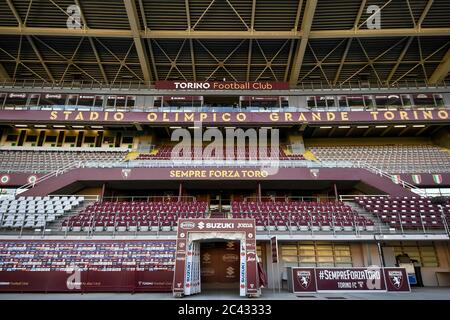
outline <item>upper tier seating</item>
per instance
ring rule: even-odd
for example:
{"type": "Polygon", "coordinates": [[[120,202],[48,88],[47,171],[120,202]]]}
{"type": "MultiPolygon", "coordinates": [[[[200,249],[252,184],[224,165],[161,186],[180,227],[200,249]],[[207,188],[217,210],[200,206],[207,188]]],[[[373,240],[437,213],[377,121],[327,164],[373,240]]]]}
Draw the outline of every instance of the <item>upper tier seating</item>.
{"type": "Polygon", "coordinates": [[[39,173],[52,172],[76,162],[83,161],[115,162],[122,160],[127,155],[128,151],[71,151],[51,150],[45,149],[45,151],[31,151],[27,150],[23,151],[17,150],[0,150],[0,172],[24,172],[39,173]]]}
{"type": "MultiPolygon", "coordinates": [[[[244,151],[238,150],[237,145],[233,148],[223,147],[222,154],[219,160],[225,160],[231,155],[232,160],[249,160],[250,158],[254,160],[264,158],[264,156],[269,157],[271,156],[271,147],[267,146],[267,155],[260,154],[259,150],[251,150],[247,145],[244,151]]],[[[157,148],[156,153],[148,154],[140,154],[136,160],[171,160],[173,147],[172,145],[162,145],[157,148]]],[[[184,157],[193,158],[197,156],[200,160],[204,154],[205,147],[195,147],[191,146],[191,152],[185,152],[188,154],[182,154],[180,151],[180,160],[184,157]]],[[[302,154],[289,155],[284,151],[283,147],[279,147],[278,156],[279,160],[305,160],[302,154]]],[[[211,157],[207,156],[202,160],[214,160],[216,156],[216,152],[212,152],[211,157]]]]}
{"type": "Polygon", "coordinates": [[[175,251],[175,241],[91,241],[18,241],[0,241],[0,271],[70,271],[76,266],[81,271],[140,271],[173,270],[175,251]]]}
{"type": "Polygon", "coordinates": [[[84,197],[77,197],[73,196],[69,197],[52,197],[48,196],[44,197],[25,197],[21,196],[16,200],[0,200],[0,228],[38,228],[46,226],[49,222],[53,222],[58,218],[80,205],[84,201],[84,197]]]}
{"type": "Polygon", "coordinates": [[[354,162],[359,161],[370,164],[384,171],[391,173],[429,173],[450,172],[450,154],[438,146],[425,144],[421,145],[345,145],[323,146],[312,146],[310,149],[320,161],[349,161],[354,162]]]}
{"type": "Polygon", "coordinates": [[[412,197],[356,197],[355,201],[367,211],[372,213],[378,217],[383,222],[388,224],[391,228],[402,229],[419,229],[423,231],[423,229],[445,229],[444,224],[446,220],[449,224],[450,218],[450,199],[443,205],[433,204],[430,198],[412,197]]]}
{"type": "Polygon", "coordinates": [[[208,206],[206,202],[143,202],[134,201],[132,202],[97,202],[89,206],[77,215],[69,218],[62,223],[62,231],[76,231],[74,232],[93,230],[96,232],[107,231],[116,231],[120,232],[129,231],[133,232],[138,231],[175,231],[177,226],[177,220],[180,218],[201,218],[205,217],[208,211],[208,206]]]}
{"type": "Polygon", "coordinates": [[[232,202],[232,213],[234,218],[255,218],[258,232],[266,230],[273,231],[327,231],[346,231],[351,232],[356,230],[361,231],[374,231],[374,222],[362,216],[361,216],[350,207],[340,202],[308,202],[293,201],[289,202],[232,202]]]}

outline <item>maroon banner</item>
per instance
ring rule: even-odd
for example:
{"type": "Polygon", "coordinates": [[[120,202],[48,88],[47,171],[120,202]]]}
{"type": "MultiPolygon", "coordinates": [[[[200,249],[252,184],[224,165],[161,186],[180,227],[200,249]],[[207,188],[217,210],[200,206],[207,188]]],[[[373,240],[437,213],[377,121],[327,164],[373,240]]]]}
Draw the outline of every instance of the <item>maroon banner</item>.
{"type": "Polygon", "coordinates": [[[40,123],[73,123],[102,124],[106,123],[115,124],[131,124],[135,123],[164,125],[179,124],[192,124],[196,122],[201,122],[206,125],[211,124],[248,124],[269,125],[281,124],[290,125],[307,123],[320,124],[365,123],[418,123],[450,122],[449,110],[382,111],[304,112],[121,112],[95,111],[43,110],[35,111],[13,110],[1,110],[0,115],[0,122],[15,123],[19,122],[40,123]]]}
{"type": "Polygon", "coordinates": [[[155,86],[156,89],[176,90],[217,90],[221,91],[242,90],[289,90],[289,82],[252,82],[230,81],[197,82],[189,81],[156,81],[155,86]]]}
{"type": "Polygon", "coordinates": [[[172,288],[173,271],[167,271],[94,271],[64,272],[62,271],[0,271],[0,292],[137,292],[170,292],[172,288]]]}
{"type": "Polygon", "coordinates": [[[384,268],[384,274],[386,281],[386,283],[387,291],[391,291],[396,292],[394,291],[405,292],[409,292],[411,291],[407,273],[405,268],[384,268]]]}
{"type": "Polygon", "coordinates": [[[358,267],[356,268],[332,268],[292,268],[292,290],[294,293],[311,292],[387,292],[410,292],[410,287],[405,268],[358,267]]]}
{"type": "Polygon", "coordinates": [[[318,291],[386,291],[386,287],[382,268],[316,268],[316,282],[318,291]]]}
{"type": "Polygon", "coordinates": [[[278,249],[277,238],[278,237],[274,236],[270,239],[272,254],[272,262],[274,263],[278,263],[278,249]]]}
{"type": "MultiPolygon", "coordinates": [[[[278,179],[287,180],[292,180],[303,179],[295,169],[287,169],[286,175],[280,174],[274,175],[270,175],[264,170],[254,168],[227,170],[230,168],[210,169],[211,170],[203,169],[202,170],[191,168],[187,168],[171,169],[166,173],[162,167],[158,172],[165,174],[160,176],[156,174],[149,175],[149,180],[183,178],[199,180],[206,179],[230,179],[234,180],[245,179],[255,179],[274,180],[278,179]]],[[[394,178],[399,178],[395,182],[401,180],[419,186],[445,187],[450,185],[450,173],[439,173],[431,174],[425,173],[415,174],[407,174],[394,175],[394,178]]],[[[31,183],[43,175],[43,174],[12,173],[0,172],[0,188],[4,187],[19,186],[31,183]]],[[[133,175],[128,179],[138,179],[138,177],[133,175]]],[[[311,176],[310,179],[317,179],[317,177],[311,176]]],[[[335,179],[342,179],[342,177],[335,177],[335,179]]],[[[283,167],[280,172],[286,171],[283,167]]]]}
{"type": "Polygon", "coordinates": [[[292,268],[292,279],[293,291],[294,293],[315,292],[317,291],[315,268],[292,268]]]}

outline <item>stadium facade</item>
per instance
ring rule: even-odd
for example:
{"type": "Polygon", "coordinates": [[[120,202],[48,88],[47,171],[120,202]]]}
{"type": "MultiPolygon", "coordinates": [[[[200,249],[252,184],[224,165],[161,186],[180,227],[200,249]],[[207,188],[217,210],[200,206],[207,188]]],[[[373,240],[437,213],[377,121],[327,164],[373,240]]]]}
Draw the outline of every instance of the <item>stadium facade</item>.
{"type": "Polygon", "coordinates": [[[213,1],[202,9],[201,1],[181,1],[171,23],[165,22],[154,1],[112,1],[102,20],[102,1],[74,1],[83,28],[65,26],[67,18],[47,8],[52,23],[36,18],[35,6],[20,0],[8,1],[0,22],[0,292],[102,292],[106,291],[169,292],[178,297],[214,290],[233,290],[237,296],[261,296],[261,287],[299,292],[353,290],[408,291],[410,286],[448,286],[450,282],[450,90],[445,82],[450,68],[449,30],[437,11],[446,10],[438,0],[411,7],[413,26],[395,15],[395,8],[383,7],[384,28],[367,28],[366,1],[334,3],[342,25],[334,28],[326,23],[328,1],[285,1],[279,12],[260,1],[227,2],[213,1]],[[263,16],[274,10],[274,27],[263,16]]]}

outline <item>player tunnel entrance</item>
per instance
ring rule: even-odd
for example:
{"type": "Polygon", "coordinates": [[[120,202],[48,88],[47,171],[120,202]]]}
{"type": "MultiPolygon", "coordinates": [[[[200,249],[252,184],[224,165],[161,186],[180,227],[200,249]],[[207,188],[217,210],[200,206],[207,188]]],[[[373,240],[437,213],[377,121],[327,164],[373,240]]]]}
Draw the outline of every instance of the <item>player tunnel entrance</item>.
{"type": "Polygon", "coordinates": [[[240,242],[238,241],[218,239],[208,240],[200,241],[200,280],[202,292],[207,291],[225,290],[228,292],[239,294],[239,289],[240,281],[239,277],[240,255],[240,242]]]}
{"type": "Polygon", "coordinates": [[[257,271],[255,231],[255,221],[250,219],[179,219],[178,224],[176,258],[173,285],[173,293],[175,297],[181,297],[187,295],[199,294],[204,290],[236,289],[236,295],[253,297],[261,295],[257,271]]]}

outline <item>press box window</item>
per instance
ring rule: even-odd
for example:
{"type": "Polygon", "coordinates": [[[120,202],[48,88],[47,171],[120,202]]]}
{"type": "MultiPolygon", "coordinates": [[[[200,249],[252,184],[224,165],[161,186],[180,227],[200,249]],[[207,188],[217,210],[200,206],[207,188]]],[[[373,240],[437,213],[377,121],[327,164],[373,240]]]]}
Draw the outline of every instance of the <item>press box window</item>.
{"type": "Polygon", "coordinates": [[[76,141],[76,136],[66,136],[65,139],[65,143],[75,143],[76,141]]]}
{"type": "Polygon", "coordinates": [[[92,143],[95,143],[95,138],[97,137],[93,136],[86,136],[84,140],[84,143],[90,143],[88,144],[92,143]]]}
{"type": "Polygon", "coordinates": [[[133,142],[133,137],[123,137],[122,142],[124,144],[132,144],[133,142]]]}
{"type": "Polygon", "coordinates": [[[78,101],[78,105],[83,106],[93,106],[94,100],[95,97],[93,96],[84,95],[80,95],[78,101]]]}
{"type": "Polygon", "coordinates": [[[16,142],[18,138],[18,135],[7,135],[6,140],[6,142],[16,142]]]}
{"type": "Polygon", "coordinates": [[[57,138],[57,136],[46,136],[46,137],[45,141],[49,143],[53,143],[56,142],[57,138]]]}
{"type": "Polygon", "coordinates": [[[26,142],[36,142],[37,140],[37,136],[35,135],[28,135],[26,138],[26,142]]]}
{"type": "Polygon", "coordinates": [[[115,137],[113,136],[105,136],[103,142],[105,144],[113,144],[115,139],[115,137]]]}
{"type": "Polygon", "coordinates": [[[12,93],[8,95],[6,101],[6,105],[17,105],[22,106],[26,105],[27,99],[26,95],[25,93],[21,94],[16,94],[12,93]]]}

